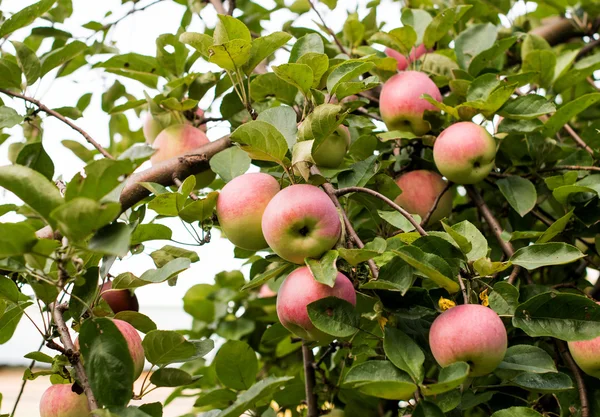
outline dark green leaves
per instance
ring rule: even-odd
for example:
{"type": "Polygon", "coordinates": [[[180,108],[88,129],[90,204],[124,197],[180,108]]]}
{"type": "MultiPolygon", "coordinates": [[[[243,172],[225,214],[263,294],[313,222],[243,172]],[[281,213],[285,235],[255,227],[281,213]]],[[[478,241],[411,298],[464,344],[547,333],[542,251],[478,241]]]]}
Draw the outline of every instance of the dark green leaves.
{"type": "Polygon", "coordinates": [[[497,184],[500,190],[509,203],[518,214],[522,217],[534,208],[536,203],[537,197],[535,186],[527,179],[516,176],[511,176],[497,181],[497,184]]]}
{"type": "Polygon", "coordinates": [[[346,301],[336,297],[327,297],[309,304],[307,307],[308,314],[311,321],[318,330],[335,337],[347,337],[351,336],[359,330],[359,316],[352,304],[346,301]]]}
{"type": "Polygon", "coordinates": [[[25,76],[28,85],[34,84],[40,76],[41,72],[41,65],[36,53],[23,43],[15,41],[11,41],[15,48],[17,55],[17,61],[21,70],[25,76]]]}
{"type": "Polygon", "coordinates": [[[40,76],[43,76],[53,69],[76,57],[77,56],[87,49],[87,45],[83,42],[79,41],[75,41],[65,46],[54,50],[46,55],[41,61],[41,71],[40,76]]]}
{"type": "Polygon", "coordinates": [[[447,262],[442,258],[434,254],[424,252],[420,248],[413,246],[405,246],[393,252],[405,261],[441,287],[445,288],[448,292],[453,293],[459,291],[459,284],[454,280],[451,269],[447,262]]]}
{"type": "Polygon", "coordinates": [[[248,390],[240,395],[234,403],[229,407],[217,414],[217,417],[238,417],[247,410],[252,408],[259,402],[267,398],[271,399],[276,392],[287,382],[294,378],[290,377],[282,377],[278,378],[274,377],[268,377],[255,384],[248,390]]]}
{"type": "Polygon", "coordinates": [[[514,264],[518,265],[530,270],[545,266],[554,265],[560,265],[570,263],[575,261],[585,256],[576,247],[563,243],[543,243],[528,246],[517,250],[510,260],[514,264]]]}
{"type": "Polygon", "coordinates": [[[161,368],[152,373],[150,380],[151,383],[158,387],[173,387],[189,385],[196,380],[200,378],[200,376],[193,377],[187,372],[181,369],[173,368],[161,368]]]}
{"type": "Polygon", "coordinates": [[[25,223],[0,223],[0,258],[22,255],[29,252],[33,247],[37,240],[34,229],[25,223]]]}
{"type": "Polygon", "coordinates": [[[344,386],[355,389],[367,395],[393,400],[405,400],[409,399],[417,388],[408,374],[398,369],[390,361],[381,361],[377,360],[364,362],[351,368],[344,380],[344,386]]]}
{"type": "Polygon", "coordinates": [[[509,347],[504,358],[498,367],[500,369],[538,373],[557,372],[553,358],[545,351],[539,347],[528,345],[518,345],[509,347]]]}
{"type": "Polygon", "coordinates": [[[456,362],[443,369],[440,372],[437,383],[425,385],[421,387],[425,396],[437,395],[451,390],[458,387],[465,381],[468,376],[469,370],[469,365],[465,362],[456,362]]]}
{"type": "Polygon", "coordinates": [[[521,119],[525,120],[534,119],[546,114],[555,112],[556,110],[554,104],[550,102],[542,96],[534,94],[530,94],[518,97],[514,100],[507,102],[501,109],[499,113],[503,116],[513,119],[521,119]]]}
{"type": "Polygon", "coordinates": [[[255,351],[246,343],[242,341],[230,340],[221,347],[215,358],[215,368],[217,376],[224,385],[230,388],[238,390],[245,390],[249,388],[254,384],[258,370],[258,362],[255,351]]]}
{"type": "Polygon", "coordinates": [[[385,353],[388,358],[395,366],[408,373],[416,384],[422,382],[424,375],[424,370],[423,365],[425,357],[421,349],[410,337],[400,330],[386,326],[383,345],[385,353]]]}
{"type": "Polygon", "coordinates": [[[143,340],[143,345],[146,358],[149,362],[155,365],[166,365],[179,362],[186,362],[204,356],[214,348],[214,342],[209,339],[198,341],[188,341],[179,333],[172,331],[155,330],[148,333],[143,340]]]}
{"type": "Polygon", "coordinates": [[[592,105],[600,101],[600,93],[592,93],[590,94],[583,95],[571,101],[559,108],[557,112],[545,123],[545,127],[543,132],[546,136],[551,137],[555,135],[570,119],[592,105]]]}

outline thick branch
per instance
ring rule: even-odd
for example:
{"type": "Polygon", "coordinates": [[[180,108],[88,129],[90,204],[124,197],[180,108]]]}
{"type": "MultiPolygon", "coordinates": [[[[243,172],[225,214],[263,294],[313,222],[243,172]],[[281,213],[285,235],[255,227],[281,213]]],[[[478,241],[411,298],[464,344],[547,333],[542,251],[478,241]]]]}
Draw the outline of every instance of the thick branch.
{"type": "Polygon", "coordinates": [[[571,355],[565,342],[560,340],[556,340],[556,344],[561,355],[566,365],[569,367],[575,378],[578,389],[580,399],[581,407],[581,417],[590,417],[590,409],[586,389],[581,370],[579,369],[571,355]]]}
{"type": "MultiPolygon", "coordinates": [[[[472,186],[467,186],[466,189],[469,196],[478,208],[480,212],[492,230],[492,231],[506,256],[509,258],[514,254],[514,249],[511,243],[506,241],[502,237],[502,228],[497,220],[487,205],[478,191],[472,186]]],[[[513,284],[519,272],[520,268],[519,266],[515,266],[509,278],[508,282],[513,284]]]]}
{"type": "Polygon", "coordinates": [[[304,342],[302,348],[305,379],[305,389],[307,405],[308,409],[307,413],[307,417],[318,417],[319,411],[316,394],[314,390],[316,383],[314,360],[314,356],[310,347],[304,342]]]}
{"type": "Polygon", "coordinates": [[[4,89],[0,89],[0,92],[15,98],[19,98],[35,105],[42,111],[60,120],[79,133],[91,144],[105,157],[110,159],[114,159],[105,149],[88,134],[82,129],[73,123],[68,119],[59,113],[49,108],[43,104],[38,100],[21,94],[12,92],[4,89]]]}
{"type": "Polygon", "coordinates": [[[572,20],[561,17],[553,17],[548,19],[540,26],[530,31],[531,34],[537,35],[543,38],[551,45],[555,45],[569,39],[579,32],[578,29],[572,20]]]}
{"type": "Polygon", "coordinates": [[[360,192],[368,194],[373,196],[383,201],[395,210],[404,216],[415,228],[421,236],[427,236],[427,233],[415,219],[412,215],[405,210],[390,199],[378,192],[364,187],[347,187],[335,191],[336,196],[341,196],[350,193],[356,192],[360,192]]]}

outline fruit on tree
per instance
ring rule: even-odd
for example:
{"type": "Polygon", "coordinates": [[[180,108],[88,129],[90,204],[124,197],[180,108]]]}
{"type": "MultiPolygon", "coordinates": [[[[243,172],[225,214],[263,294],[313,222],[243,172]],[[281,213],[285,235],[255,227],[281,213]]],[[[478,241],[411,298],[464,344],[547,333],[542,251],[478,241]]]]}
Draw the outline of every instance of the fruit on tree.
{"type": "Polygon", "coordinates": [[[90,411],[88,404],[86,394],[78,394],[72,390],[72,384],[57,384],[51,386],[45,391],[40,400],[39,412],[41,417],[78,417],[87,416],[90,411]]]}
{"type": "Polygon", "coordinates": [[[474,184],[483,180],[493,168],[496,152],[496,144],[494,139],[484,127],[471,122],[459,122],[445,129],[435,141],[433,151],[434,161],[440,173],[453,182],[460,184],[474,184]]]}
{"type": "MultiPolygon", "coordinates": [[[[424,170],[414,170],[406,173],[397,178],[396,182],[402,192],[395,200],[396,203],[412,214],[417,214],[423,219],[430,211],[439,195],[444,191],[447,183],[440,175],[432,171],[424,170]]],[[[427,223],[432,224],[450,215],[452,210],[453,194],[448,189],[440,199],[435,210],[427,223]]]]}
{"type": "Polygon", "coordinates": [[[267,205],[280,190],[279,182],[273,177],[264,173],[249,173],[236,177],[223,187],[217,200],[216,210],[220,225],[227,238],[235,245],[241,248],[254,251],[264,249],[268,246],[263,233],[262,219],[267,205]]]}
{"type": "Polygon", "coordinates": [[[189,124],[177,124],[168,127],[161,131],[156,138],[153,144],[156,151],[151,157],[151,162],[153,165],[174,157],[178,156],[209,143],[209,140],[205,133],[189,124]]]}
{"type": "Polygon", "coordinates": [[[507,332],[499,316],[492,309],[476,304],[465,304],[448,309],[435,319],[430,329],[429,342],[434,358],[443,368],[460,361],[466,362],[471,366],[469,375],[473,377],[486,375],[494,370],[504,358],[507,348],[507,332]]]}
{"type": "Polygon", "coordinates": [[[147,144],[152,145],[157,137],[163,129],[161,123],[153,117],[151,113],[147,113],[143,122],[142,128],[145,139],[147,144]]]}
{"type": "Polygon", "coordinates": [[[260,297],[258,298],[269,298],[274,296],[278,294],[270,288],[267,284],[263,284],[260,288],[258,296],[260,297]]]}
{"type": "Polygon", "coordinates": [[[324,341],[330,339],[329,336],[315,328],[308,315],[307,305],[318,300],[328,297],[335,297],[345,300],[354,305],[356,304],[356,294],[351,281],[343,274],[338,272],[335,283],[333,287],[317,282],[308,267],[300,267],[286,277],[278,292],[276,306],[278,316],[281,324],[294,334],[305,340],[317,340],[324,341]]]}
{"type": "Polygon", "coordinates": [[[568,342],[569,350],[573,358],[581,370],[593,377],[600,378],[600,337],[589,340],[568,342]]]}
{"type": "Polygon", "coordinates": [[[422,118],[425,110],[435,111],[439,111],[439,109],[420,96],[427,94],[439,102],[443,99],[439,89],[435,84],[426,74],[416,71],[406,71],[397,74],[390,78],[383,86],[380,97],[380,109],[381,115],[389,130],[398,130],[411,132],[418,136],[426,134],[430,129],[429,123],[422,118]]]}
{"type": "Polygon", "coordinates": [[[131,293],[130,290],[125,289],[121,290],[112,290],[112,282],[108,281],[100,287],[100,295],[107,303],[113,312],[116,314],[122,311],[139,311],[139,303],[136,295],[131,293]]]}
{"type": "Polygon", "coordinates": [[[391,48],[387,47],[384,52],[389,57],[394,58],[397,62],[397,69],[400,71],[404,71],[410,64],[418,59],[422,56],[427,53],[427,50],[423,44],[421,44],[416,47],[412,48],[408,57],[397,51],[391,48]]]}
{"type": "Polygon", "coordinates": [[[339,239],[341,234],[341,224],[339,214],[335,206],[325,192],[315,186],[306,184],[301,184],[288,187],[279,192],[269,203],[264,212],[262,222],[262,229],[267,243],[276,254],[287,261],[303,265],[305,258],[320,258],[322,254],[331,249],[339,239]]]}
{"type": "Polygon", "coordinates": [[[327,137],[319,147],[317,151],[312,154],[312,157],[316,165],[329,168],[337,168],[343,161],[345,155],[350,145],[350,133],[348,128],[340,124],[332,134],[327,137]]]}

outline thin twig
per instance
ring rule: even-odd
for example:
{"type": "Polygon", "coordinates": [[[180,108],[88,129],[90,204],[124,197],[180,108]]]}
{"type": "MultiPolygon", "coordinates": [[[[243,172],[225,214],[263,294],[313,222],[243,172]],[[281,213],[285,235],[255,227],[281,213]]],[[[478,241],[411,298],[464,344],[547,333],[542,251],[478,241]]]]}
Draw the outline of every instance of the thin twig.
{"type": "Polygon", "coordinates": [[[307,411],[307,417],[318,417],[319,411],[316,394],[314,390],[316,383],[314,360],[314,356],[311,349],[305,341],[302,346],[303,360],[305,379],[305,391],[308,410],[307,411]]]}
{"type": "Polygon", "coordinates": [[[356,192],[360,192],[368,194],[373,196],[383,201],[395,210],[404,216],[415,228],[421,236],[427,236],[427,233],[411,214],[391,200],[382,194],[374,190],[368,188],[362,187],[347,187],[335,191],[336,196],[341,196],[350,193],[356,192]]]}
{"type": "Polygon", "coordinates": [[[452,183],[448,182],[443,190],[439,193],[434,202],[432,206],[421,222],[421,226],[425,226],[431,217],[433,213],[437,208],[441,199],[448,190],[452,187],[452,183]]]}
{"type": "Polygon", "coordinates": [[[371,113],[366,109],[363,107],[361,107],[356,110],[356,111],[371,118],[379,121],[383,121],[383,119],[379,116],[371,113]]]}
{"type": "MultiPolygon", "coordinates": [[[[28,378],[24,378],[21,384],[21,386],[14,405],[10,415],[10,417],[14,417],[19,403],[25,388],[26,383],[28,382],[28,378]]],[[[35,358],[30,364],[28,368],[31,372],[36,362],[35,358]]],[[[43,339],[37,351],[39,352],[42,348],[44,345],[44,341],[43,339]]]]}
{"type": "Polygon", "coordinates": [[[322,23],[323,26],[329,34],[333,37],[334,41],[340,50],[343,54],[349,55],[348,53],[338,38],[333,30],[329,28],[329,27],[320,13],[316,7],[313,2],[313,0],[309,0],[310,5],[317,15],[322,23]]]}
{"type": "Polygon", "coordinates": [[[555,340],[557,346],[560,354],[566,364],[570,369],[574,376],[576,380],[577,385],[580,399],[581,407],[581,417],[590,417],[590,408],[587,395],[586,389],[581,370],[579,369],[571,355],[565,342],[561,340],[555,340]]]}
{"type": "Polygon", "coordinates": [[[574,130],[569,124],[565,124],[564,127],[565,129],[577,144],[582,148],[592,155],[594,154],[594,152],[591,147],[588,146],[574,130]]]}
{"type": "MultiPolygon", "coordinates": [[[[113,27],[119,23],[123,20],[135,13],[138,12],[145,10],[155,5],[164,1],[165,0],[156,0],[156,1],[145,6],[138,8],[134,8],[124,15],[113,22],[107,24],[103,26],[101,30],[105,30],[111,27],[113,27]]],[[[99,32],[97,30],[94,34],[99,32]]]]}
{"type": "Polygon", "coordinates": [[[539,172],[547,172],[565,170],[573,170],[594,171],[600,171],[600,167],[593,166],[589,166],[567,165],[559,165],[549,168],[547,168],[536,171],[539,172]]]}
{"type": "Polygon", "coordinates": [[[209,1],[213,6],[219,15],[220,14],[224,15],[228,13],[227,12],[225,9],[221,0],[209,0],[209,1]]]}
{"type": "Polygon", "coordinates": [[[458,280],[461,290],[463,297],[464,304],[469,304],[469,296],[463,280],[463,278],[459,273],[458,278],[458,280]]]}
{"type": "MultiPolygon", "coordinates": [[[[471,199],[475,204],[492,230],[492,231],[506,256],[510,258],[514,253],[514,249],[511,243],[506,241],[502,237],[502,228],[497,220],[479,193],[474,186],[466,186],[467,193],[471,199]]],[[[520,270],[520,266],[515,265],[508,280],[510,284],[514,283],[520,270]]]]}
{"type": "MultiPolygon", "coordinates": [[[[181,187],[182,183],[182,181],[176,176],[174,176],[173,179],[174,184],[178,187],[181,187]]],[[[195,201],[199,200],[198,196],[193,192],[190,192],[189,195],[191,199],[195,201]]]]}
{"type": "Polygon", "coordinates": [[[229,0],[229,6],[228,15],[232,16],[234,11],[235,11],[236,5],[236,0],[229,0]]]}
{"type": "Polygon", "coordinates": [[[586,80],[593,88],[600,92],[600,88],[591,77],[587,77],[586,80]]]}
{"type": "Polygon", "coordinates": [[[105,157],[111,159],[115,159],[107,151],[86,132],[59,113],[49,108],[39,101],[33,98],[23,95],[19,93],[12,92],[4,89],[0,89],[0,92],[15,98],[19,98],[35,105],[42,111],[60,120],[79,133],[91,144],[105,157]]]}

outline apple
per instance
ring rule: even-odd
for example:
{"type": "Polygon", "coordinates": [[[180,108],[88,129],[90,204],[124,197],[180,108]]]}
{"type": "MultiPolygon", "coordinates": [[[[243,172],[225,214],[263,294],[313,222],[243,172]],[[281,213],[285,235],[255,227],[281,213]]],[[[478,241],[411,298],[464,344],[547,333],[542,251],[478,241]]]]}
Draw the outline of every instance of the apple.
{"type": "Polygon", "coordinates": [[[501,319],[492,309],[476,304],[464,304],[449,309],[436,318],[431,327],[429,335],[429,342],[434,358],[443,368],[460,361],[467,362],[470,366],[470,376],[474,377],[486,375],[493,371],[504,358],[507,348],[507,332],[501,319]]]}
{"type": "Polygon", "coordinates": [[[151,113],[147,113],[143,122],[142,128],[145,139],[147,144],[152,145],[157,137],[163,129],[161,123],[153,117],[151,113]]]}
{"type": "MultiPolygon", "coordinates": [[[[204,120],[205,116],[205,113],[203,109],[199,108],[197,108],[197,110],[195,112],[195,116],[198,121],[200,121],[204,120]]],[[[207,131],[207,125],[208,124],[204,123],[197,127],[201,130],[206,133],[207,131]]]]}
{"type": "Polygon", "coordinates": [[[408,68],[409,64],[415,61],[428,52],[424,45],[421,44],[416,47],[412,48],[408,58],[404,55],[397,51],[389,47],[384,50],[385,54],[389,57],[394,58],[397,62],[397,69],[400,71],[404,71],[408,68]]]}
{"type": "Polygon", "coordinates": [[[569,342],[568,343],[569,350],[573,358],[581,370],[586,373],[586,374],[596,378],[600,378],[600,337],[589,340],[569,342]]]}
{"type": "Polygon", "coordinates": [[[421,97],[424,94],[428,94],[436,100],[441,102],[442,98],[440,91],[433,81],[424,73],[416,71],[406,71],[397,74],[390,78],[383,86],[380,97],[380,109],[381,115],[389,130],[398,130],[411,132],[418,136],[426,134],[431,128],[428,122],[423,119],[423,115],[425,110],[435,111],[439,111],[439,109],[421,97]]]}
{"type": "Polygon", "coordinates": [[[433,151],[434,161],[440,173],[453,182],[460,184],[475,184],[485,179],[493,167],[496,153],[496,142],[484,127],[471,122],[459,122],[445,129],[435,141],[433,151]]]}
{"type": "MultiPolygon", "coordinates": [[[[418,214],[422,219],[429,213],[440,193],[445,189],[447,182],[438,174],[434,172],[426,170],[414,170],[406,173],[397,178],[396,183],[403,192],[395,200],[396,203],[412,214],[418,214]]],[[[441,197],[436,209],[432,214],[427,224],[432,224],[450,215],[452,210],[453,196],[452,192],[448,191],[441,197]]]]}
{"type": "Polygon", "coordinates": [[[139,303],[136,295],[131,293],[130,290],[125,289],[121,290],[112,290],[112,282],[108,281],[100,287],[100,295],[107,303],[113,312],[116,314],[122,311],[139,311],[139,303]]]}
{"type": "Polygon", "coordinates": [[[343,161],[345,155],[349,148],[351,139],[349,129],[343,125],[339,125],[333,133],[326,138],[317,151],[312,154],[312,157],[316,165],[329,168],[337,168],[343,161]]]}
{"type": "Polygon", "coordinates": [[[315,328],[308,315],[307,305],[323,298],[330,297],[336,297],[347,301],[356,306],[356,294],[352,282],[343,274],[338,272],[335,283],[333,287],[317,282],[308,267],[300,267],[286,277],[278,292],[276,304],[277,314],[282,325],[297,336],[308,341],[322,341],[331,340],[330,336],[315,328]]]}
{"type": "Polygon", "coordinates": [[[216,206],[216,211],[220,226],[226,237],[235,245],[241,248],[255,251],[267,248],[267,242],[263,234],[262,218],[267,205],[280,190],[279,182],[273,177],[264,173],[248,173],[235,178],[224,186],[219,195],[216,206]]]}
{"type": "MultiPolygon", "coordinates": [[[[130,324],[122,320],[112,319],[114,323],[121,333],[127,343],[128,349],[133,361],[134,373],[134,380],[137,380],[142,373],[145,362],[145,358],[144,349],[142,345],[142,340],[137,330],[130,324]]],[[[79,339],[77,339],[74,344],[75,349],[79,351],[79,339]]]]}
{"type": "Polygon", "coordinates": [[[306,184],[300,184],[287,187],[278,193],[269,203],[264,212],[262,220],[262,228],[266,241],[273,251],[282,258],[292,263],[304,264],[304,258],[320,258],[322,254],[334,247],[341,234],[341,225],[339,213],[331,200],[324,191],[315,186],[306,184]]]}
{"type": "Polygon", "coordinates": [[[40,405],[39,409],[40,417],[78,417],[87,416],[90,411],[88,404],[86,394],[78,394],[72,390],[72,384],[57,384],[51,386],[45,391],[40,400],[40,405]]]}
{"type": "Polygon", "coordinates": [[[277,295],[277,293],[270,288],[267,284],[263,284],[260,288],[258,296],[260,298],[269,298],[277,295]]]}
{"type": "Polygon", "coordinates": [[[160,132],[153,143],[153,147],[158,150],[150,158],[152,165],[159,163],[166,160],[183,154],[209,143],[209,140],[205,133],[189,124],[178,124],[167,127],[160,132]]]}

